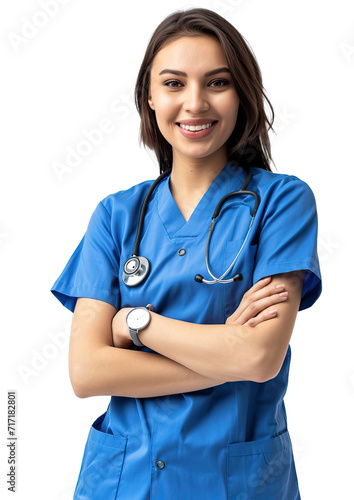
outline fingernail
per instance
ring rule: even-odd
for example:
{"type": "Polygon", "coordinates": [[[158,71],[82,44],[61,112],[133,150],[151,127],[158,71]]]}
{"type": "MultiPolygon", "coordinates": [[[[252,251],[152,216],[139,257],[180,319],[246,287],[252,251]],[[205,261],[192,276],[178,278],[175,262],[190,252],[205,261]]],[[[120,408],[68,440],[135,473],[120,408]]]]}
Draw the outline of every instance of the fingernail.
{"type": "Polygon", "coordinates": [[[288,292],[286,291],[281,293],[280,292],[279,296],[284,297],[288,296],[288,292]]]}
{"type": "Polygon", "coordinates": [[[286,286],[283,284],[280,284],[276,285],[276,288],[283,288],[286,286]]]}
{"type": "Polygon", "coordinates": [[[277,314],[277,310],[271,310],[273,311],[269,311],[268,315],[271,316],[275,316],[277,314]]]}
{"type": "Polygon", "coordinates": [[[271,279],[269,278],[271,277],[267,277],[263,278],[260,280],[261,282],[264,281],[271,279]]]}

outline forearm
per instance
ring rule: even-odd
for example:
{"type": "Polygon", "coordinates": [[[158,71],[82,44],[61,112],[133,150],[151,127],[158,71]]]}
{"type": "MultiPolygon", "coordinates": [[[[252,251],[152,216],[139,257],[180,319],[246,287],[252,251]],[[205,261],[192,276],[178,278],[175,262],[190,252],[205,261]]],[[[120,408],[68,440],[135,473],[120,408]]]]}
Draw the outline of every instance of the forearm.
{"type": "Polygon", "coordinates": [[[301,272],[272,276],[272,287],[266,287],[267,280],[262,280],[256,284],[245,294],[249,321],[254,326],[249,326],[247,318],[235,320],[235,312],[225,324],[213,325],[203,325],[185,322],[164,317],[152,312],[150,324],[138,334],[143,344],[164,356],[175,361],[191,370],[207,377],[229,381],[246,380],[257,382],[263,382],[276,376],[282,365],[290,339],[301,298],[304,274],[301,272]],[[283,292],[286,285],[290,291],[283,292]],[[277,309],[274,316],[274,303],[277,309]],[[253,288],[254,297],[250,293],[253,288]]]}
{"type": "Polygon", "coordinates": [[[212,379],[195,372],[178,363],[160,355],[147,352],[116,348],[109,346],[101,346],[93,351],[92,355],[88,356],[78,364],[79,368],[76,375],[72,374],[72,381],[75,392],[79,397],[87,397],[101,395],[147,398],[195,391],[223,384],[225,381],[212,379]]]}
{"type": "Polygon", "coordinates": [[[202,325],[175,320],[152,313],[151,323],[138,334],[142,343],[153,350],[195,372],[212,379],[220,379],[228,381],[245,380],[258,380],[258,368],[262,353],[254,328],[240,325],[202,325]]]}

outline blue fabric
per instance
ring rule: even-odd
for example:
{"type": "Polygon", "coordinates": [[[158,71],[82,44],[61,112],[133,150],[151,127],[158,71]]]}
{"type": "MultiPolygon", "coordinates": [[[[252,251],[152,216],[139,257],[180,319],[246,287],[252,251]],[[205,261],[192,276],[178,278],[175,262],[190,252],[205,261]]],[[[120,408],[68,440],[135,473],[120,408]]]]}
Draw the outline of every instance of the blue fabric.
{"type": "MultiPolygon", "coordinates": [[[[206,192],[188,221],[184,220],[170,192],[169,176],[162,181],[151,197],[144,222],[139,254],[149,258],[151,270],[147,280],[137,287],[129,288],[122,283],[122,266],[132,253],[140,207],[152,180],[108,196],[99,203],[91,218],[85,235],[52,288],[54,295],[73,312],[77,297],[91,297],[108,302],[117,308],[153,304],[156,312],[169,317],[202,324],[221,324],[236,309],[244,293],[261,277],[302,269],[307,270],[300,309],[310,307],[321,293],[321,278],[317,254],[317,220],[315,199],[308,185],[296,177],[269,172],[253,167],[249,189],[257,191],[260,197],[260,206],[247,242],[230,274],[243,273],[243,282],[210,286],[194,282],[194,276],[198,273],[208,278],[204,257],[208,229],[215,206],[224,195],[241,187],[246,176],[246,170],[229,162],[206,192]],[[187,250],[184,256],[177,254],[180,248],[187,250]]],[[[249,381],[227,383],[210,389],[156,398],[140,398],[112,397],[106,413],[96,421],[90,432],[74,499],[101,499],[106,498],[143,500],[154,499],[262,500],[271,498],[293,500],[300,498],[283,397],[287,389],[291,350],[289,346],[282,368],[276,377],[262,384],[249,381]],[[100,464],[110,470],[109,479],[99,479],[100,464]],[[166,464],[162,470],[155,465],[160,459],[166,464]],[[83,493],[87,481],[90,485],[90,493],[83,493]]],[[[254,203],[251,195],[227,199],[218,217],[210,243],[210,263],[212,272],[217,276],[221,275],[232,262],[246,235],[254,203]]]]}

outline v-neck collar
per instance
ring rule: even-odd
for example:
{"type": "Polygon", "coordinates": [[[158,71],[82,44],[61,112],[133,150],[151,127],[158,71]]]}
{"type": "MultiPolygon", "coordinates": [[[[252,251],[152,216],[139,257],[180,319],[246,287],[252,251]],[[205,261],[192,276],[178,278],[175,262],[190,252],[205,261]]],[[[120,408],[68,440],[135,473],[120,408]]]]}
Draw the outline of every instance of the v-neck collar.
{"type": "Polygon", "coordinates": [[[170,174],[160,183],[157,189],[157,198],[158,214],[169,238],[177,238],[196,237],[207,230],[210,224],[213,212],[217,204],[223,196],[230,192],[239,190],[243,183],[246,177],[246,173],[245,169],[230,161],[221,171],[204,194],[195,208],[187,222],[185,220],[178,207],[172,195],[170,188],[170,174]]]}

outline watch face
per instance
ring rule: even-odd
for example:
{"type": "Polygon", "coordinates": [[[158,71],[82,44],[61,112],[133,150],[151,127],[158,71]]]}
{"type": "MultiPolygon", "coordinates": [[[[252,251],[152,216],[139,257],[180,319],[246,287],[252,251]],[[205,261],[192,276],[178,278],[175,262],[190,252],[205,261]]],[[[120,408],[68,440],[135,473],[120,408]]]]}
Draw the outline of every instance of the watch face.
{"type": "Polygon", "coordinates": [[[150,320],[150,314],[149,310],[143,307],[140,307],[132,309],[127,316],[127,321],[128,327],[135,330],[139,330],[144,328],[149,324],[150,320]]]}

